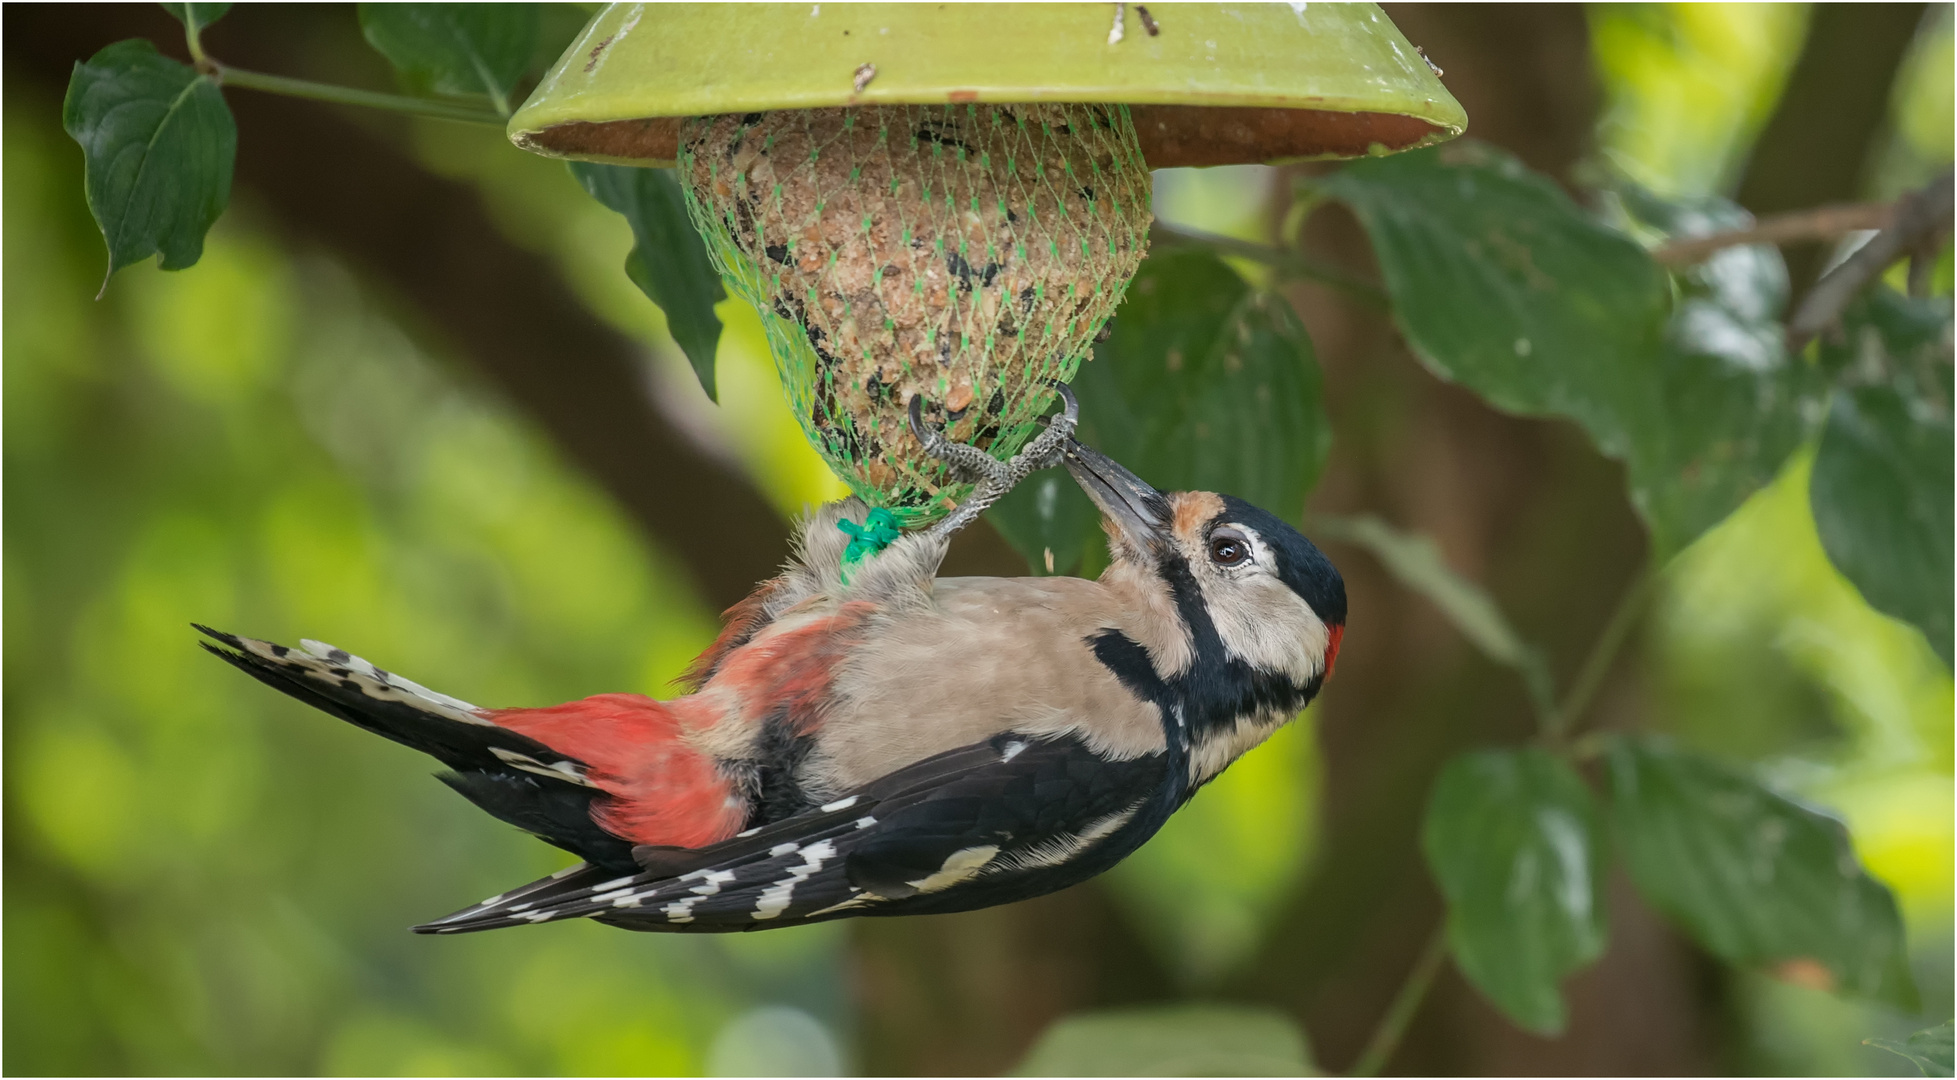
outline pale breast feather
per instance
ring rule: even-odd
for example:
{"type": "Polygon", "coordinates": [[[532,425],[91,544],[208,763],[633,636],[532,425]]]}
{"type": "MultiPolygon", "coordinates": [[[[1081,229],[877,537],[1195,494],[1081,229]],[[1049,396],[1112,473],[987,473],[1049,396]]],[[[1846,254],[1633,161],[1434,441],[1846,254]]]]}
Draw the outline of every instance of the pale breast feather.
{"type": "Polygon", "coordinates": [[[837,675],[818,748],[807,765],[810,784],[834,792],[848,791],[937,753],[979,742],[1006,731],[1045,736],[1077,735],[1104,758],[1126,760],[1163,751],[1162,716],[1155,703],[1137,696],[1095,660],[1088,636],[1119,618],[1118,607],[1099,584],[1075,579],[944,579],[937,583],[933,605],[879,622],[865,646],[854,651],[837,675]]]}

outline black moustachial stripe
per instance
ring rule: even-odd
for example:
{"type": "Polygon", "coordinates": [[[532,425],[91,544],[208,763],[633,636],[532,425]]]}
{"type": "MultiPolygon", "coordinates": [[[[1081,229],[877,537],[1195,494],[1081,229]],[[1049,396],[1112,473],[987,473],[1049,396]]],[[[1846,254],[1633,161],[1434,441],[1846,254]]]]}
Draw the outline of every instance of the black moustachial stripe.
{"type": "Polygon", "coordinates": [[[1168,585],[1180,616],[1190,636],[1194,657],[1186,671],[1163,681],[1182,708],[1189,730],[1196,735],[1233,726],[1241,717],[1270,712],[1296,713],[1310,703],[1322,683],[1322,674],[1301,685],[1285,674],[1257,670],[1240,658],[1229,656],[1186,561],[1176,554],[1163,558],[1159,572],[1168,585]]]}
{"type": "MultiPolygon", "coordinates": [[[[1247,716],[1297,713],[1310,703],[1323,683],[1323,672],[1301,685],[1284,673],[1261,671],[1227,652],[1187,562],[1179,554],[1164,554],[1158,570],[1170,591],[1195,655],[1184,672],[1166,677],[1157,671],[1145,648],[1116,629],[1104,629],[1085,639],[1097,660],[1134,694],[1157,705],[1172,763],[1159,799],[1145,815],[1150,833],[1195,792],[1188,779],[1187,759],[1192,747],[1210,734],[1226,732],[1247,716]]],[[[1327,560],[1307,541],[1266,512],[1226,497],[1227,514],[1279,542],[1280,576],[1327,620],[1342,623],[1345,613],[1343,582],[1327,560]]]]}

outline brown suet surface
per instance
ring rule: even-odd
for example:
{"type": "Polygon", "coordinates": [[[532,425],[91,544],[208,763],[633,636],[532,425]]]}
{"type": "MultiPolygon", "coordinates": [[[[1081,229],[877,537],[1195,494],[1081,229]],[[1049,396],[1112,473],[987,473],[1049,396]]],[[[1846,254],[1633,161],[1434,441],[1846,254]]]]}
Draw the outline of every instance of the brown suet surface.
{"type": "Polygon", "coordinates": [[[923,394],[926,423],[945,425],[948,437],[1006,459],[1039,429],[1036,419],[1052,400],[1051,380],[1070,380],[1140,264],[1148,240],[1150,180],[1128,111],[1119,105],[966,104],[817,109],[700,117],[682,123],[679,169],[693,216],[729,288],[760,310],[784,386],[810,441],[859,496],[914,528],[939,516],[971,490],[922,449],[905,422],[910,398],[923,394]]]}

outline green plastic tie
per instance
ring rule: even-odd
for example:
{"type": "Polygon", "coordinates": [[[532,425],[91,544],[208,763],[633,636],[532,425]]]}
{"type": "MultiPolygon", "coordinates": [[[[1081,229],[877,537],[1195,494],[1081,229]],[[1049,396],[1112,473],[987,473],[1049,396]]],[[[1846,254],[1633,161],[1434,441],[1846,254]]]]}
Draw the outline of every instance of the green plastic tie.
{"type": "Polygon", "coordinates": [[[846,519],[837,521],[837,527],[851,538],[842,556],[842,580],[847,584],[850,568],[864,559],[879,553],[901,536],[897,519],[889,509],[879,507],[870,510],[864,523],[860,525],[846,519]]]}

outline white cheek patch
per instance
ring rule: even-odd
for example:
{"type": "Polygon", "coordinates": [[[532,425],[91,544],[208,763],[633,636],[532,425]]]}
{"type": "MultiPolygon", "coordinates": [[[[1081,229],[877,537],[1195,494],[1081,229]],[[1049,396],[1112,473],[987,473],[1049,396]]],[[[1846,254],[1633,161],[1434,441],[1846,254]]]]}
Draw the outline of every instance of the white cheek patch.
{"type": "Polygon", "coordinates": [[[1228,654],[1260,670],[1284,673],[1301,686],[1322,674],[1323,660],[1329,644],[1329,630],[1311,606],[1276,575],[1276,555],[1258,535],[1244,526],[1235,526],[1248,538],[1253,550],[1252,564],[1235,572],[1211,572],[1212,585],[1205,590],[1209,613],[1228,654]]]}

